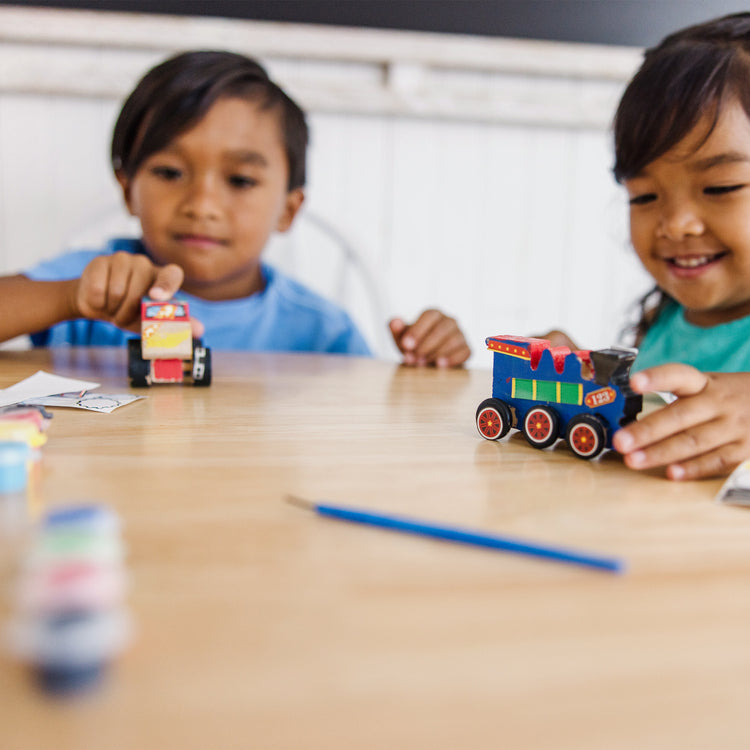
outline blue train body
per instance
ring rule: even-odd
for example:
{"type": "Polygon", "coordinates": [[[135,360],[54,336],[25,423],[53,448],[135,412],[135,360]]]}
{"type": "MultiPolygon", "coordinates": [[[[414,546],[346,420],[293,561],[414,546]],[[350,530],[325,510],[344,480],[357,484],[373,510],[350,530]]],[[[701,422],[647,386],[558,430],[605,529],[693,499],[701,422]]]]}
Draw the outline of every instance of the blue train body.
{"type": "Polygon", "coordinates": [[[630,370],[636,354],[630,350],[617,348],[572,352],[566,347],[553,347],[544,339],[509,336],[496,336],[486,339],[488,349],[494,352],[492,398],[484,400],[477,410],[476,421],[480,434],[487,439],[500,439],[512,428],[520,429],[533,446],[543,448],[552,444],[560,437],[564,438],[576,455],[586,459],[593,458],[606,448],[611,448],[612,433],[634,419],[642,408],[642,397],[629,387],[630,370]]]}

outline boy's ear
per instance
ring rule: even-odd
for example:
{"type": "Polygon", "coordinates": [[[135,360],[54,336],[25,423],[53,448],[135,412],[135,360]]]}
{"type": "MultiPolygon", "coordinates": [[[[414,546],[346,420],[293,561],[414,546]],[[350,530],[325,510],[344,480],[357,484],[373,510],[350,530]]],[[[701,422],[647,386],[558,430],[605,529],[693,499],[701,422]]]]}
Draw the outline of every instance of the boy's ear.
{"type": "Polygon", "coordinates": [[[131,203],[131,181],[124,172],[123,170],[116,170],[115,176],[121,188],[123,196],[123,199],[128,211],[132,215],[134,215],[131,203]]]}
{"type": "Polygon", "coordinates": [[[279,232],[285,232],[291,227],[294,220],[305,199],[304,190],[301,188],[297,188],[288,192],[286,196],[284,209],[275,229],[279,232]]]}

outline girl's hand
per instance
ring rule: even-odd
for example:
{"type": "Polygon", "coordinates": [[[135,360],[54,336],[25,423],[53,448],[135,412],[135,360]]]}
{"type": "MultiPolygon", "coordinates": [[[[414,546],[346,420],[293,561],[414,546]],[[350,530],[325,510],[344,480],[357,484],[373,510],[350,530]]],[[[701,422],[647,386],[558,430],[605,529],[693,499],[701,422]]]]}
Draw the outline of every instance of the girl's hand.
{"type": "MultiPolygon", "coordinates": [[[[110,255],[96,257],[88,264],[74,288],[75,295],[74,306],[77,312],[77,316],[109,322],[121,328],[134,331],[140,331],[140,306],[142,296],[148,295],[158,300],[169,300],[180,288],[185,274],[179,266],[171,264],[161,267],[155,265],[145,256],[122,252],[117,252],[110,255]]],[[[193,321],[194,335],[201,335],[203,327],[198,321],[193,321]]]]}
{"type": "Polygon", "coordinates": [[[437,310],[427,310],[420,315],[416,322],[407,325],[401,318],[395,318],[390,321],[389,326],[396,345],[403,354],[403,364],[421,366],[433,364],[442,368],[459,366],[469,358],[471,351],[456,321],[437,310]]]}
{"type": "Polygon", "coordinates": [[[624,455],[625,464],[634,470],[665,466],[667,477],[674,480],[702,478],[727,475],[741,462],[750,456],[750,373],[704,373],[688,365],[668,364],[642,371],[633,375],[630,382],[632,389],[639,393],[658,391],[673,392],[678,398],[673,403],[648,415],[620,430],[613,436],[613,447],[624,455]]]}

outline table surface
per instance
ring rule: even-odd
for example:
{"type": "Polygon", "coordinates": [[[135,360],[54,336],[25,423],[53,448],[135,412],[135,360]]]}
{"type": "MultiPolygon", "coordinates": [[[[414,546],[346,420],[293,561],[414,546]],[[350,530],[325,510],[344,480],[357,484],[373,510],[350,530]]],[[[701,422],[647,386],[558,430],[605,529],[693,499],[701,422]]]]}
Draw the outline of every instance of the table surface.
{"type": "MultiPolygon", "coordinates": [[[[98,690],[72,700],[52,700],[38,692],[26,668],[3,654],[0,672],[0,745],[3,749],[68,748],[287,748],[296,750],[548,748],[582,750],[749,747],[746,688],[750,679],[750,513],[712,502],[720,480],[672,484],[657,473],[629,472],[614,452],[590,463],[578,459],[563,445],[536,451],[516,431],[499,443],[484,441],[474,429],[474,411],[491,390],[490,370],[418,370],[366,359],[302,355],[215,353],[212,387],[157,386],[142,392],[148,397],[108,414],[55,408],[31,512],[82,499],[110,504],[122,516],[131,584],[128,600],[137,635],[98,690]],[[414,516],[623,557],[630,567],[623,576],[387,532],[326,519],[283,502],[286,494],[414,516]]],[[[102,382],[102,394],[128,391],[124,351],[104,350],[0,352],[0,389],[41,370],[102,382]]],[[[18,545],[10,533],[3,543],[3,586],[11,591],[18,545]]],[[[13,606],[5,596],[1,614],[8,617],[13,606]]]]}

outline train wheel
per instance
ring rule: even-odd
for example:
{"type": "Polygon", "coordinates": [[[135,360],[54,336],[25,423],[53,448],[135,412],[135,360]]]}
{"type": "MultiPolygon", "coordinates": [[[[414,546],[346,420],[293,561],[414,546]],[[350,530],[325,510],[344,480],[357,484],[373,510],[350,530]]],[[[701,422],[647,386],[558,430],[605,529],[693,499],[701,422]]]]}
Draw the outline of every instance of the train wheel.
{"type": "Polygon", "coordinates": [[[606,429],[601,420],[596,415],[588,414],[582,414],[571,420],[567,429],[566,440],[571,450],[579,457],[585,459],[591,459],[599,455],[605,447],[606,437],[606,429]]]}
{"type": "Polygon", "coordinates": [[[557,439],[559,435],[559,419],[556,413],[550,408],[541,406],[537,406],[532,408],[527,414],[523,423],[523,432],[526,438],[532,446],[539,448],[545,448],[553,444],[557,439]]]}
{"type": "Polygon", "coordinates": [[[505,436],[508,432],[511,426],[511,413],[509,407],[503,402],[497,399],[490,398],[482,402],[479,406],[476,413],[476,423],[478,431],[485,439],[492,440],[498,440],[505,436]]]}

